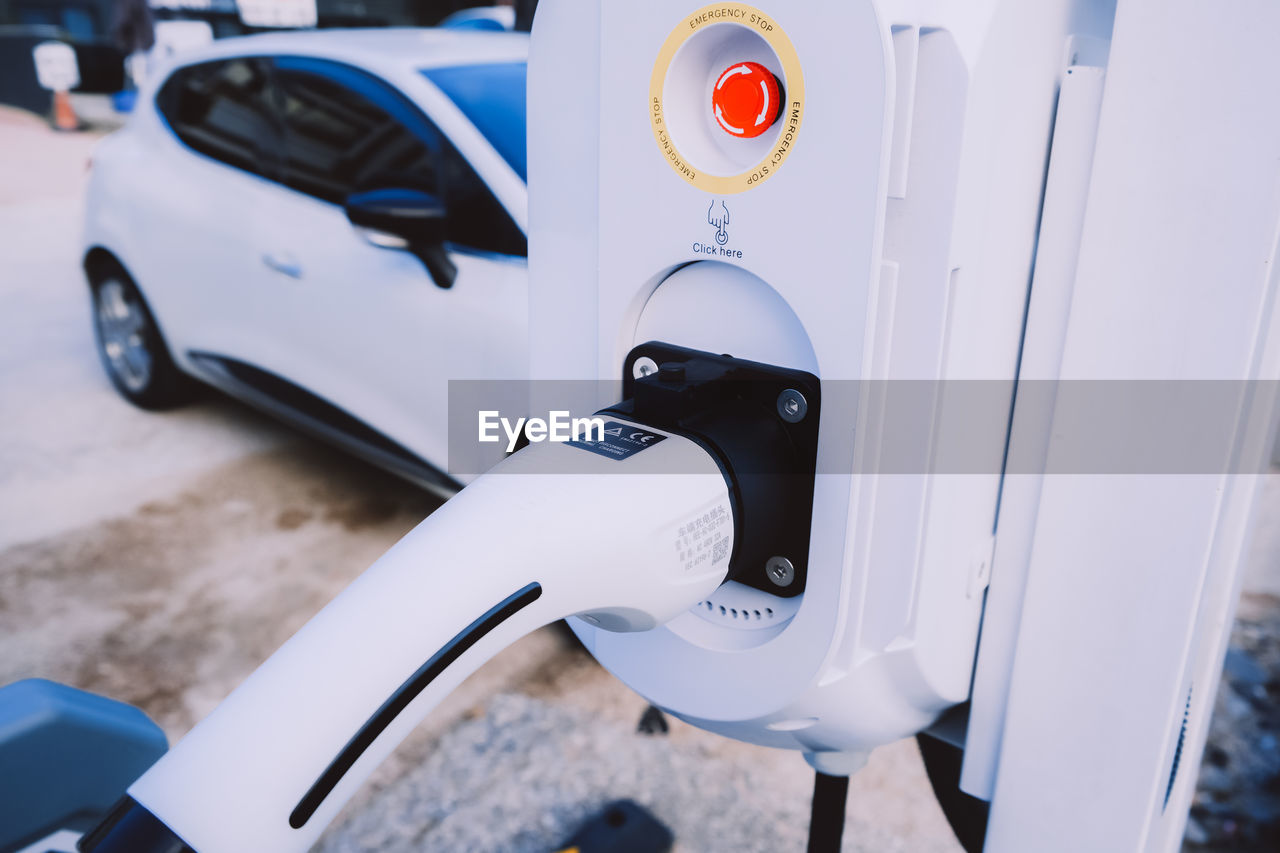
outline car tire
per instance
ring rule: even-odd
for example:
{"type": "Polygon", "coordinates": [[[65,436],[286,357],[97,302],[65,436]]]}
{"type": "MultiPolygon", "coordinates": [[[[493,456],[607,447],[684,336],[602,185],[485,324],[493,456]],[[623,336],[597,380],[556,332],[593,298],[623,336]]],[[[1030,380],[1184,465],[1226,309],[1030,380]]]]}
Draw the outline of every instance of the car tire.
{"type": "Polygon", "coordinates": [[[124,270],[114,267],[102,271],[91,282],[93,322],[98,353],[105,370],[119,393],[134,405],[147,410],[162,410],[176,407],[190,400],[193,381],[179,370],[172,359],[160,329],[139,290],[124,270]]]}

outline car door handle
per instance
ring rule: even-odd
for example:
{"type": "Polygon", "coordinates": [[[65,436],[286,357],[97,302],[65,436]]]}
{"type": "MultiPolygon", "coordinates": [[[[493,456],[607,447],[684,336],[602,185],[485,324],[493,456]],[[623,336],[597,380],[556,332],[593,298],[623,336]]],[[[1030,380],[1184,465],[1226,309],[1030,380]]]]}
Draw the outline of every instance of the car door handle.
{"type": "Polygon", "coordinates": [[[303,274],[302,267],[291,254],[285,253],[267,252],[262,255],[261,259],[264,265],[276,272],[295,279],[301,279],[303,274]]]}

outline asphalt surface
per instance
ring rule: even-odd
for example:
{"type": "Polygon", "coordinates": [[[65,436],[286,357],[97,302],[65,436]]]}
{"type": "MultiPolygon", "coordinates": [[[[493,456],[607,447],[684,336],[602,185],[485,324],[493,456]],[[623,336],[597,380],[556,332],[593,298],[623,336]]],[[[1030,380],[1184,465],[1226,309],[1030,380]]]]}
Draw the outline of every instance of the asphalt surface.
{"type": "MultiPolygon", "coordinates": [[[[330,598],[437,505],[433,498],[211,392],[179,412],[138,412],[119,399],[103,375],[92,346],[87,297],[77,262],[81,193],[93,134],[55,135],[29,116],[0,110],[0,341],[0,585],[0,684],[31,675],[50,678],[137,704],[176,740],[330,598]]],[[[629,797],[649,807],[676,832],[680,852],[803,850],[812,777],[800,756],[731,742],[675,722],[667,737],[635,732],[646,704],[601,669],[563,633],[547,628],[516,643],[476,673],[419,728],[352,802],[318,846],[322,851],[549,851],[584,817],[612,799],[629,797]]],[[[1277,693],[1276,615],[1280,608],[1280,479],[1272,476],[1250,567],[1237,647],[1245,659],[1225,681],[1213,740],[1225,754],[1206,753],[1227,781],[1197,797],[1196,849],[1249,849],[1267,830],[1265,790],[1276,778],[1264,740],[1277,693]],[[1236,702],[1222,712],[1230,691],[1247,692],[1250,711],[1236,702]]],[[[958,851],[929,787],[913,741],[879,749],[851,784],[844,848],[850,851],[958,851]]]]}

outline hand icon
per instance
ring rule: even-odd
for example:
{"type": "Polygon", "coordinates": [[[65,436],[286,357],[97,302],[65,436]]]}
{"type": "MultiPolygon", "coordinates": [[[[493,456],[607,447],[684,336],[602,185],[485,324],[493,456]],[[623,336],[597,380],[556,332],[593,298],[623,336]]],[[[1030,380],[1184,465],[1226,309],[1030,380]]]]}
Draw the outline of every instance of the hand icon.
{"type": "Polygon", "coordinates": [[[729,211],[723,201],[711,203],[708,213],[708,223],[717,229],[715,237],[718,244],[723,245],[727,243],[729,236],[726,227],[730,220],[729,211]]]}

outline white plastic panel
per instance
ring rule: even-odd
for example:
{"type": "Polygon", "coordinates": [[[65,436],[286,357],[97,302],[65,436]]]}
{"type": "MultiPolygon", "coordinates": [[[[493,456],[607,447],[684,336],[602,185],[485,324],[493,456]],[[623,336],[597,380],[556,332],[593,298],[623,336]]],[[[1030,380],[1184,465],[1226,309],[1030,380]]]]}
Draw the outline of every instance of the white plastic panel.
{"type": "MultiPolygon", "coordinates": [[[[767,328],[743,328],[733,337],[762,344],[732,349],[740,358],[800,356],[824,377],[856,379],[860,374],[869,283],[878,271],[882,172],[888,128],[887,33],[868,0],[832,7],[826,4],[758,3],[754,6],[784,30],[799,57],[805,83],[805,114],[791,157],[766,181],[747,191],[720,196],[695,187],[675,173],[655,140],[647,107],[651,78],[663,43],[702,4],[664,0],[646,5],[643,14],[616,4],[548,3],[539,14],[531,68],[530,111],[573,103],[573,114],[553,134],[531,134],[531,332],[537,378],[619,376],[623,357],[633,344],[646,302],[673,270],[704,257],[694,244],[714,242],[715,228],[708,224],[708,206],[718,202],[730,210],[726,250],[739,254],[718,259],[763,281],[787,304],[806,340],[781,350],[769,343],[778,323],[770,317],[767,328]],[[561,56],[551,74],[536,64],[541,28],[553,34],[547,41],[568,46],[577,67],[561,56]],[[584,41],[600,44],[598,55],[577,49],[584,41]],[[594,180],[592,199],[582,198],[583,188],[594,180]],[[582,185],[560,192],[566,177],[582,185]],[[580,81],[600,80],[595,92],[580,81]]],[[[785,631],[755,653],[729,654],[690,643],[668,629],[653,631],[637,641],[583,629],[588,646],[630,684],[659,703],[699,719],[740,721],[778,713],[817,681],[843,613],[852,476],[835,473],[819,478],[815,523],[823,532],[811,549],[811,593],[785,631]],[[679,678],[673,677],[672,660],[679,660],[679,678]]],[[[819,452],[826,459],[851,459],[853,438],[850,417],[827,419],[824,413],[819,452]]],[[[709,327],[751,319],[722,304],[707,306],[702,316],[709,327]]],[[[700,88],[706,81],[696,75],[665,83],[700,88]]]]}
{"type": "MultiPolygon", "coordinates": [[[[986,848],[993,851],[1172,850],[1179,844],[1226,640],[1257,476],[1168,475],[1058,475],[1046,478],[1041,491],[986,848]],[[1170,780],[1181,740],[1180,771],[1170,780]]],[[[1280,7],[1262,0],[1224,6],[1204,0],[1172,0],[1161,4],[1121,3],[1116,20],[1061,374],[1068,379],[1276,379],[1280,374],[1276,310],[1276,241],[1280,215],[1280,113],[1258,106],[1280,100],[1280,54],[1274,50],[1280,7]]],[[[1266,458],[1271,400],[1240,400],[1245,457],[1266,458]]]]}
{"type": "MultiPolygon", "coordinates": [[[[824,395],[808,585],[795,613],[768,642],[723,636],[734,623],[703,620],[627,638],[576,626],[585,643],[605,665],[649,699],[704,727],[746,740],[813,751],[862,750],[911,734],[968,696],[1020,339],[1057,84],[1076,3],[982,3],[962,9],[943,3],[760,3],[751,8],[787,34],[800,68],[779,62],[791,82],[804,77],[804,119],[787,160],[764,181],[726,193],[678,173],[650,124],[654,71],[672,33],[686,28],[705,40],[696,3],[661,0],[643,10],[569,0],[545,4],[535,31],[530,115],[553,111],[563,120],[554,127],[531,123],[531,337],[536,378],[616,377],[626,351],[655,329],[685,337],[671,342],[765,361],[807,357],[823,381],[997,379],[1009,384],[991,400],[980,441],[992,462],[976,474],[931,474],[923,466],[965,407],[939,389],[924,419],[918,469],[897,473],[874,472],[881,442],[897,440],[898,426],[873,423],[871,392],[824,395]],[[740,304],[727,288],[702,286],[689,262],[704,260],[710,243],[720,266],[765,285],[740,304]],[[752,299],[770,293],[788,310],[756,311],[752,299]],[[541,67],[537,54],[548,43],[564,49],[541,67]],[[729,239],[720,244],[712,217],[723,223],[729,239]]],[[[692,101],[706,84],[706,63],[673,61],[656,90],[670,94],[687,84],[692,101]]],[[[697,166],[709,155],[692,148],[680,162],[697,166]]],[[[718,55],[700,41],[699,57],[718,55]]]]}
{"type": "MultiPolygon", "coordinates": [[[[1064,76],[1059,98],[1034,277],[1028,311],[1019,376],[1020,380],[1043,381],[1058,378],[1066,333],[1105,76],[1103,68],[1074,66],[1064,76]]],[[[993,565],[974,680],[961,784],[964,791],[984,799],[991,799],[1013,658],[1043,477],[1021,471],[1004,477],[993,565]]],[[[1010,435],[1010,456],[1022,459],[1045,459],[1050,427],[1041,395],[1024,396],[1015,410],[1010,435]]]]}

